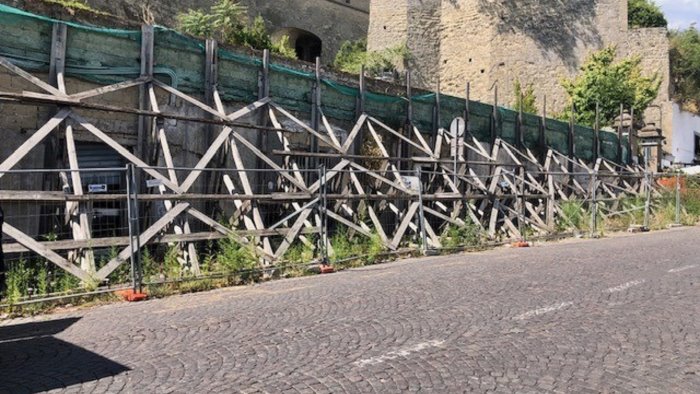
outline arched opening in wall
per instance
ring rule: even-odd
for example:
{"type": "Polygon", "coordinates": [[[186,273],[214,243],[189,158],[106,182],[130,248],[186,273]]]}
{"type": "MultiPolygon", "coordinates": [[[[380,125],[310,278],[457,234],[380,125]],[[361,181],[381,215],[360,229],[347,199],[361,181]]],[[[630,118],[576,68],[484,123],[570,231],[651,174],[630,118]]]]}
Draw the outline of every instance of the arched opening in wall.
{"type": "Polygon", "coordinates": [[[276,31],[273,35],[273,39],[278,40],[285,35],[289,37],[289,44],[295,51],[299,60],[310,62],[314,62],[316,57],[320,57],[322,53],[322,40],[314,34],[308,31],[298,28],[288,27],[276,31]]]}

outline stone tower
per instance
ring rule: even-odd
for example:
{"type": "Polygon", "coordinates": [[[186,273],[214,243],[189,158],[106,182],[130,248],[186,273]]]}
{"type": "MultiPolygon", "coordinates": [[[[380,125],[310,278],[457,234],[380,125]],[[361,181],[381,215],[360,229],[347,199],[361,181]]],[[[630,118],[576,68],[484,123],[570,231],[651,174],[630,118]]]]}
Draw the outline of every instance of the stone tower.
{"type": "MultiPolygon", "coordinates": [[[[433,90],[439,79],[443,92],[463,96],[466,81],[471,82],[473,99],[489,103],[494,101],[493,86],[499,84],[499,104],[508,105],[514,102],[514,82],[517,78],[523,84],[533,84],[540,106],[546,94],[551,111],[559,111],[567,105],[567,96],[560,83],[561,79],[575,75],[589,54],[609,45],[617,46],[619,55],[638,54],[642,56],[644,69],[650,73],[658,72],[664,81],[656,104],[667,107],[663,112],[670,114],[668,41],[666,29],[628,29],[627,16],[628,0],[371,0],[368,47],[373,50],[381,49],[406,42],[412,55],[409,65],[416,85],[433,90]]],[[[660,123],[657,109],[654,121],[660,123]]]]}

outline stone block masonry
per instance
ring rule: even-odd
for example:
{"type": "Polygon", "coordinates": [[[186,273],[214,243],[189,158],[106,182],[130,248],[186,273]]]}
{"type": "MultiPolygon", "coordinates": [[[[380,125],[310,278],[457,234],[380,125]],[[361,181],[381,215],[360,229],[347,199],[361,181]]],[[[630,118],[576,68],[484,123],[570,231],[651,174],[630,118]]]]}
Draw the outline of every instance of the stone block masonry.
{"type": "Polygon", "coordinates": [[[662,86],[656,102],[663,110],[653,109],[647,112],[647,120],[661,125],[669,134],[672,128],[670,90],[669,44],[666,29],[629,29],[627,22],[627,0],[525,0],[521,1],[505,0],[371,0],[368,44],[370,49],[377,50],[407,42],[413,56],[409,64],[416,84],[425,88],[434,89],[438,79],[444,92],[462,96],[467,81],[471,82],[473,99],[490,103],[494,101],[494,84],[499,86],[499,103],[509,105],[515,101],[513,88],[516,77],[523,84],[533,84],[540,109],[546,94],[550,113],[562,111],[568,104],[568,98],[560,83],[562,79],[574,76],[587,57],[593,52],[610,45],[617,46],[620,56],[641,55],[644,70],[649,74],[658,73],[662,80],[662,86]],[[658,119],[661,111],[664,119],[658,119]]]}

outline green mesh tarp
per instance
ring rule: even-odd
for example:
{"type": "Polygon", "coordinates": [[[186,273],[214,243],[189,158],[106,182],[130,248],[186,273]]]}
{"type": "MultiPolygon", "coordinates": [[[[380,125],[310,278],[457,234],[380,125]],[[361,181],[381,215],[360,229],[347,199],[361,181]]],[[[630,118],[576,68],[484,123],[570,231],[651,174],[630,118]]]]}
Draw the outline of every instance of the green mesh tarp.
{"type": "Polygon", "coordinates": [[[575,155],[578,157],[590,162],[590,161],[594,160],[594,131],[587,127],[577,125],[574,129],[575,135],[575,155]]]}
{"type": "Polygon", "coordinates": [[[532,114],[523,114],[522,123],[522,130],[524,143],[526,147],[534,151],[538,150],[539,146],[540,134],[540,123],[541,119],[537,116],[532,114]]]}
{"type": "Polygon", "coordinates": [[[601,155],[602,157],[611,161],[618,162],[617,152],[618,146],[617,134],[610,132],[602,131],[599,135],[600,139],[600,143],[601,155]]]}
{"type": "Polygon", "coordinates": [[[498,124],[500,129],[497,134],[505,141],[512,145],[516,145],[517,133],[518,113],[509,109],[499,108],[499,120],[498,124]]]}
{"type": "MultiPolygon", "coordinates": [[[[127,80],[140,75],[141,31],[104,28],[57,20],[33,14],[0,4],[0,55],[21,67],[34,72],[46,72],[49,67],[52,24],[58,22],[68,25],[67,62],[66,75],[105,85],[127,80]]],[[[156,26],[154,32],[155,77],[185,92],[201,96],[204,91],[204,68],[205,44],[203,40],[196,39],[164,27],[156,26]]],[[[219,79],[218,90],[223,100],[249,104],[258,98],[258,75],[262,62],[260,58],[219,48],[219,79]]],[[[311,111],[311,90],[315,80],[313,73],[273,62],[270,66],[270,96],[280,105],[291,110],[307,114],[311,111]]],[[[471,101],[469,105],[469,131],[479,140],[489,142],[493,134],[512,144],[516,144],[518,112],[498,107],[496,121],[492,121],[494,109],[492,105],[471,101]]],[[[436,94],[428,93],[412,96],[414,125],[424,133],[431,133],[438,127],[448,128],[455,117],[463,116],[466,104],[462,98],[440,95],[440,112],[436,114],[436,94]]],[[[323,77],[321,87],[323,111],[331,119],[353,122],[360,90],[323,77]]],[[[393,127],[401,126],[407,117],[408,98],[373,92],[365,92],[364,99],[366,112],[393,127]]],[[[568,124],[548,119],[545,134],[547,145],[564,154],[568,154],[568,124]]],[[[523,139],[526,146],[534,150],[539,147],[540,120],[536,115],[524,114],[522,124],[523,139]]],[[[592,159],[593,140],[592,129],[576,127],[576,154],[587,161],[592,159]]],[[[617,136],[613,133],[601,133],[601,150],[603,157],[617,162],[617,136]]]]}
{"type": "Polygon", "coordinates": [[[548,119],[546,125],[545,136],[547,145],[553,149],[568,156],[569,152],[568,140],[570,127],[568,123],[556,120],[548,119]]]}

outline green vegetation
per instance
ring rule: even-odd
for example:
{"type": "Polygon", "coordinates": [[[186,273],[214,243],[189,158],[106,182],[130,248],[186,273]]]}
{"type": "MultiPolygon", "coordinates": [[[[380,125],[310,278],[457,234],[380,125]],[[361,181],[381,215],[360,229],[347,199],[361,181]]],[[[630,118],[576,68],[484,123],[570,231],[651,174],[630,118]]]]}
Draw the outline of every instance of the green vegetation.
{"type": "Polygon", "coordinates": [[[696,113],[700,113],[700,32],[694,27],[685,30],[671,32],[671,48],[670,52],[671,68],[671,76],[674,87],[674,99],[682,105],[684,109],[696,113]]]}
{"type": "Polygon", "coordinates": [[[358,234],[351,236],[349,230],[345,227],[339,227],[336,231],[335,235],[330,239],[332,253],[330,257],[331,261],[339,263],[343,266],[349,261],[349,266],[360,266],[366,264],[375,264],[381,262],[381,256],[386,250],[380,236],[375,233],[370,237],[358,234]]]}
{"type": "Polygon", "coordinates": [[[519,79],[517,77],[514,83],[514,89],[515,99],[513,105],[513,109],[518,112],[522,108],[522,112],[533,114],[537,114],[538,110],[536,104],[537,97],[536,97],[533,84],[528,84],[527,86],[523,87],[519,79]]]}
{"type": "Polygon", "coordinates": [[[368,51],[366,39],[356,41],[347,41],[343,43],[333,63],[334,68],[341,71],[354,74],[360,74],[363,65],[367,74],[371,77],[379,77],[386,73],[394,73],[403,65],[410,55],[408,48],[405,44],[385,49],[381,51],[368,51]]]}
{"type": "Polygon", "coordinates": [[[248,23],[247,9],[235,0],[220,0],[207,12],[200,10],[189,10],[185,13],[180,13],[177,18],[179,30],[197,37],[216,39],[225,44],[240,45],[259,50],[268,49],[273,53],[290,58],[296,58],[296,51],[289,46],[289,38],[285,35],[278,41],[273,41],[265,26],[263,18],[257,15],[252,24],[248,23]]]}
{"type": "Polygon", "coordinates": [[[449,250],[449,249],[470,248],[476,248],[482,245],[483,241],[483,236],[480,228],[475,224],[469,223],[463,226],[447,225],[441,235],[440,240],[443,248],[449,250]]]}
{"type": "Polygon", "coordinates": [[[629,0],[628,7],[628,23],[630,27],[635,28],[667,27],[668,23],[666,18],[660,6],[652,0],[629,0]]]}
{"type": "Polygon", "coordinates": [[[77,10],[91,13],[101,15],[109,15],[109,14],[95,9],[91,7],[87,4],[85,0],[82,1],[78,0],[40,0],[45,3],[59,5],[72,12],[77,10]]]}
{"type": "MultiPolygon", "coordinates": [[[[621,103],[626,108],[633,108],[636,114],[642,114],[658,95],[661,80],[658,74],[647,76],[643,74],[641,66],[641,58],[637,56],[616,60],[616,47],[609,47],[591,55],[581,68],[579,75],[572,79],[562,81],[562,85],[568,94],[577,111],[575,119],[577,123],[591,126],[595,124],[596,103],[600,103],[601,125],[610,125],[619,114],[621,103]]],[[[561,115],[562,119],[568,120],[571,116],[570,109],[566,109],[561,115]]]]}
{"type": "Polygon", "coordinates": [[[576,230],[583,231],[590,225],[587,222],[587,215],[582,202],[575,200],[568,200],[570,201],[565,201],[560,204],[560,213],[557,222],[557,227],[559,231],[576,230]]]}
{"type": "Polygon", "coordinates": [[[28,260],[22,257],[20,259],[7,262],[5,301],[10,304],[17,303],[21,298],[29,296],[40,296],[55,293],[59,293],[68,292],[79,288],[80,284],[78,279],[58,268],[54,265],[44,260],[28,260]]]}

